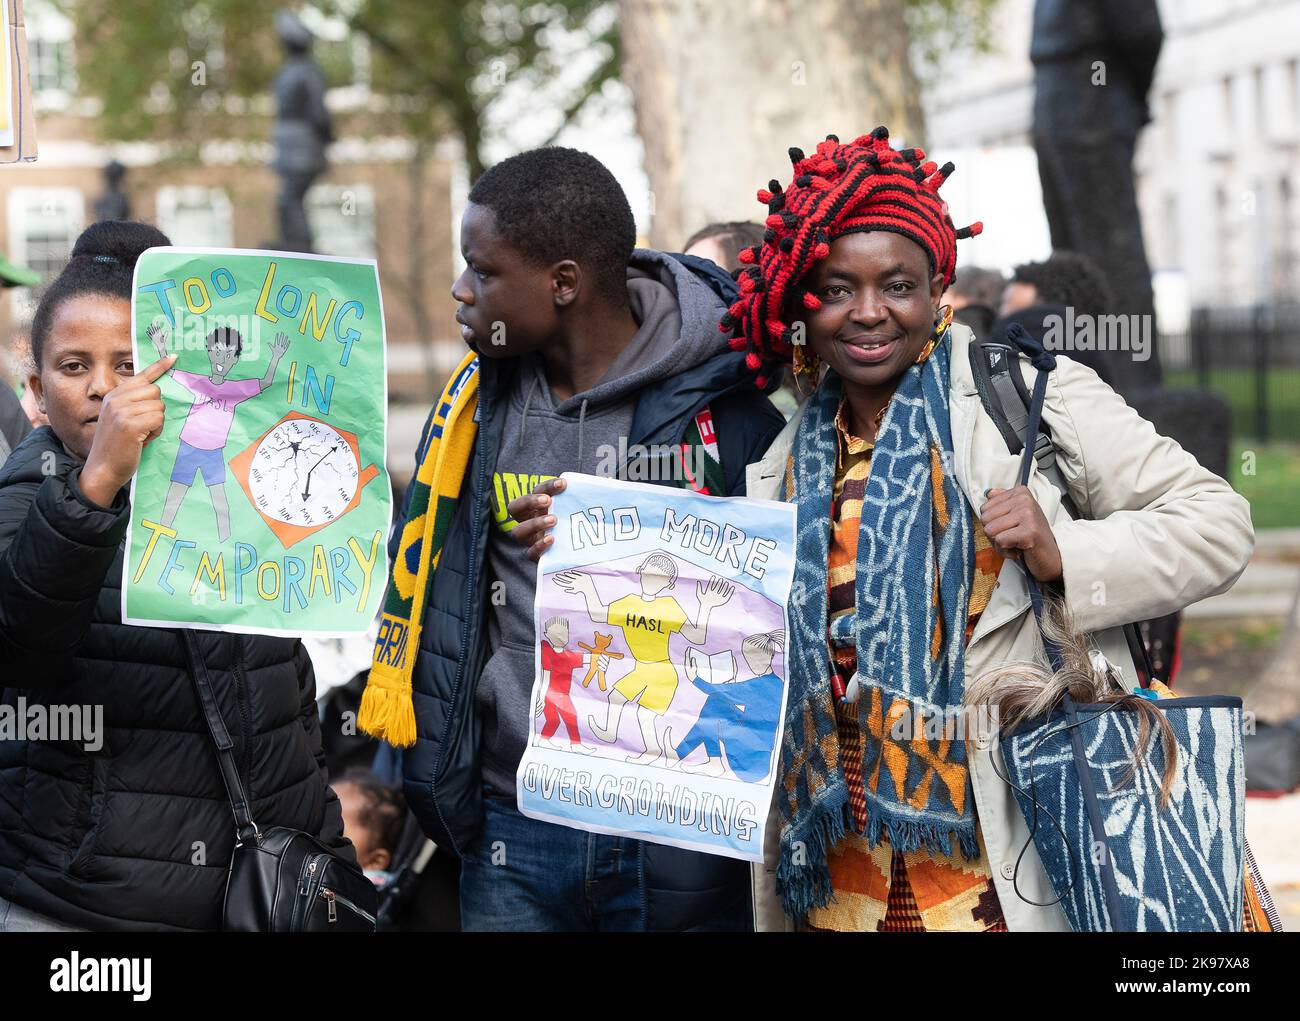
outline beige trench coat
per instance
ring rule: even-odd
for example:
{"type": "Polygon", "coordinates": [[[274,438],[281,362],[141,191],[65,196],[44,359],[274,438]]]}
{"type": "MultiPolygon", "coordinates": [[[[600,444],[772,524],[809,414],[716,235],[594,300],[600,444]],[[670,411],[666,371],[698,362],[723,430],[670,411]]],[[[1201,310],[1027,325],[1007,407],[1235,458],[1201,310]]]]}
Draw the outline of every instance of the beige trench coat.
{"type": "MultiPolygon", "coordinates": [[[[1051,525],[1062,556],[1066,602],[1075,623],[1132,685],[1136,677],[1121,625],[1167,614],[1232,587],[1253,551],[1254,537],[1248,502],[1135,412],[1088,367],[1061,357],[1046,389],[1043,417],[1053,436],[1061,471],[1085,519],[1072,520],[1062,506],[1057,489],[1035,470],[1029,485],[1051,525]]],[[[1027,901],[1048,902],[1055,897],[1031,842],[1016,876],[1016,859],[1029,831],[1008,785],[999,778],[1000,753],[995,740],[971,737],[967,743],[975,804],[1004,917],[1011,931],[1069,930],[1060,907],[1037,907],[1027,901]],[[1025,899],[1013,892],[1013,875],[1025,899]]],[[[953,324],[950,369],[950,412],[957,482],[976,514],[988,489],[1017,485],[1019,462],[980,403],[969,362],[970,330],[953,324]]],[[[965,672],[971,679],[1002,663],[1035,659],[1040,648],[1022,567],[1009,559],[1002,567],[995,591],[967,646],[965,672]]],[[[793,929],[774,891],[780,827],[774,801],[765,834],[765,864],[752,866],[755,926],[760,931],[793,929]]],[[[762,460],[748,466],[747,496],[780,500],[787,461],[801,412],[786,426],[762,460]]],[[[1036,370],[1021,358],[1026,384],[1032,388],[1036,370]]]]}

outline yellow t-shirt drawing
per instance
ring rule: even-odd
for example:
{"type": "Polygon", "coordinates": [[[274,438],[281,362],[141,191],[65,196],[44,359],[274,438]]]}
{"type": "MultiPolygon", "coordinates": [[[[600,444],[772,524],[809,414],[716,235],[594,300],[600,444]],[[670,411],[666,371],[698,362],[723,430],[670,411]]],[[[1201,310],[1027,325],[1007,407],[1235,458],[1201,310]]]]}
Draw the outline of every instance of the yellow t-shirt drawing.
{"type": "Polygon", "coordinates": [[[640,706],[660,714],[666,711],[675,693],[678,681],[676,670],[668,660],[669,639],[687,622],[686,613],[677,601],[668,595],[648,600],[636,594],[621,597],[609,605],[608,623],[622,627],[627,646],[637,663],[633,670],[613,686],[631,702],[640,696],[640,706]]]}

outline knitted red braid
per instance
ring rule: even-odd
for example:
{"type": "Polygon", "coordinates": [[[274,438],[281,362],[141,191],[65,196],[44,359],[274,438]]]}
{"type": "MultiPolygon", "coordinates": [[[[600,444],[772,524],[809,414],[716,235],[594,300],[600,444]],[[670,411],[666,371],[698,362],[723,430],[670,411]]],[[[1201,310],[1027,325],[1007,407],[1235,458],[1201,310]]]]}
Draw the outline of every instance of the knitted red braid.
{"type": "Polygon", "coordinates": [[[733,334],[731,344],[735,350],[748,350],[746,362],[761,389],[768,382],[760,370],[776,362],[788,361],[793,357],[792,329],[787,320],[787,302],[797,297],[809,311],[821,306],[818,297],[799,285],[817,261],[828,257],[830,241],[854,231],[882,230],[895,232],[917,243],[927,252],[933,270],[942,274],[945,288],[955,279],[956,240],[980,234],[981,222],[957,231],[938,190],[955,168],[950,162],[939,168],[919,149],[893,150],[888,143],[889,131],[882,126],[846,145],[830,134],[811,157],[794,147],[789,150],[796,177],[785,191],[776,179],[756,195],[769,209],[764,243],[740,251],[741,266],[736,272],[741,296],[721,319],[720,330],[733,334]]]}

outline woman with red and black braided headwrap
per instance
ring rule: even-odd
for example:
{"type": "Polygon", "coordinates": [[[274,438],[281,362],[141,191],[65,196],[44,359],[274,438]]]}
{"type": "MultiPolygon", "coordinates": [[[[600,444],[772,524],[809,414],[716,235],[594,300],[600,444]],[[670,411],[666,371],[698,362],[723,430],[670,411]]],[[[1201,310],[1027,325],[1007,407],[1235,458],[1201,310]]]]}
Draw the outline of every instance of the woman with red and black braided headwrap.
{"type": "MultiPolygon", "coordinates": [[[[750,467],[749,497],[785,499],[798,507],[795,586],[789,609],[788,693],[778,788],[769,825],[769,860],[786,923],[841,931],[1060,929],[1066,925],[1011,795],[990,766],[997,742],[958,730],[967,680],[1011,661],[1035,659],[1039,646],[1022,569],[1063,598],[1081,631],[1099,631],[1188,599],[1187,588],[1138,586],[1131,568],[1156,578],[1165,571],[1133,532],[1151,528],[1210,573],[1204,588],[1226,588],[1250,552],[1250,523],[1239,497],[1131,411],[1093,372],[1063,359],[1051,377],[1044,413],[1078,502],[1100,520],[1070,521],[1052,484],[1035,475],[1028,487],[1016,485],[1016,460],[979,402],[969,362],[971,336],[939,302],[955,275],[956,241],[980,232],[981,224],[957,230],[938,191],[954,167],[938,167],[918,149],[894,150],[883,127],[846,144],[829,135],[810,156],[793,148],[794,181],[758,191],[769,211],[764,242],[741,253],[740,296],[720,323],[755,374],[764,378],[791,361],[808,400],[761,463],[750,467]],[[1113,575],[1124,587],[1105,609],[1087,605],[1097,581],[1113,575]],[[1085,412],[1102,416],[1104,439],[1076,429],[1085,412]],[[1209,554],[1196,530],[1214,526],[1224,558],[1209,554]],[[1206,500],[1215,504],[1215,526],[1205,515],[1206,500]],[[1099,548],[1125,559],[1119,570],[1099,548]]],[[[1129,663],[1122,642],[1097,641],[1111,661],[1129,663]]],[[[758,890],[759,928],[778,925],[758,890]]]]}

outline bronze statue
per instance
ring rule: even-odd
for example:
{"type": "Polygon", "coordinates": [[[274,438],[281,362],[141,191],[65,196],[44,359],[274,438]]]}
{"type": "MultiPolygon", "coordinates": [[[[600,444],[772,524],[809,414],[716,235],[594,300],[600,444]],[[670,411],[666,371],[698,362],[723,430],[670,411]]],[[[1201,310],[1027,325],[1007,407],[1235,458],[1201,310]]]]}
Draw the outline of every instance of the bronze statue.
{"type": "Polygon", "coordinates": [[[311,184],[326,168],[325,148],[333,138],[330,118],[324,103],[326,85],[323,74],[311,55],[312,34],[296,15],[286,10],[276,13],[275,27],[285,51],[285,61],[272,84],[277,112],[273,133],[276,152],[272,167],[280,175],[280,190],[277,197],[280,235],[277,246],[286,250],[308,252],[312,251],[312,238],[304,206],[304,197],[311,184]]]}
{"type": "MultiPolygon", "coordinates": [[[[1034,142],[1053,249],[1078,252],[1090,258],[1106,275],[1114,301],[1108,312],[1154,316],[1151,276],[1143,241],[1133,170],[1133,157],[1139,131],[1150,119],[1147,100],[1163,38],[1156,0],[1036,0],[1030,53],[1035,69],[1034,142]]],[[[1110,353],[1115,388],[1126,394],[1160,382],[1159,356],[1154,352],[1148,361],[1136,361],[1122,353],[1110,353]]]]}
{"type": "Polygon", "coordinates": [[[115,158],[102,168],[107,190],[94,201],[93,208],[95,222],[109,220],[127,220],[131,218],[129,199],[123,188],[124,180],[127,168],[115,158]]]}

